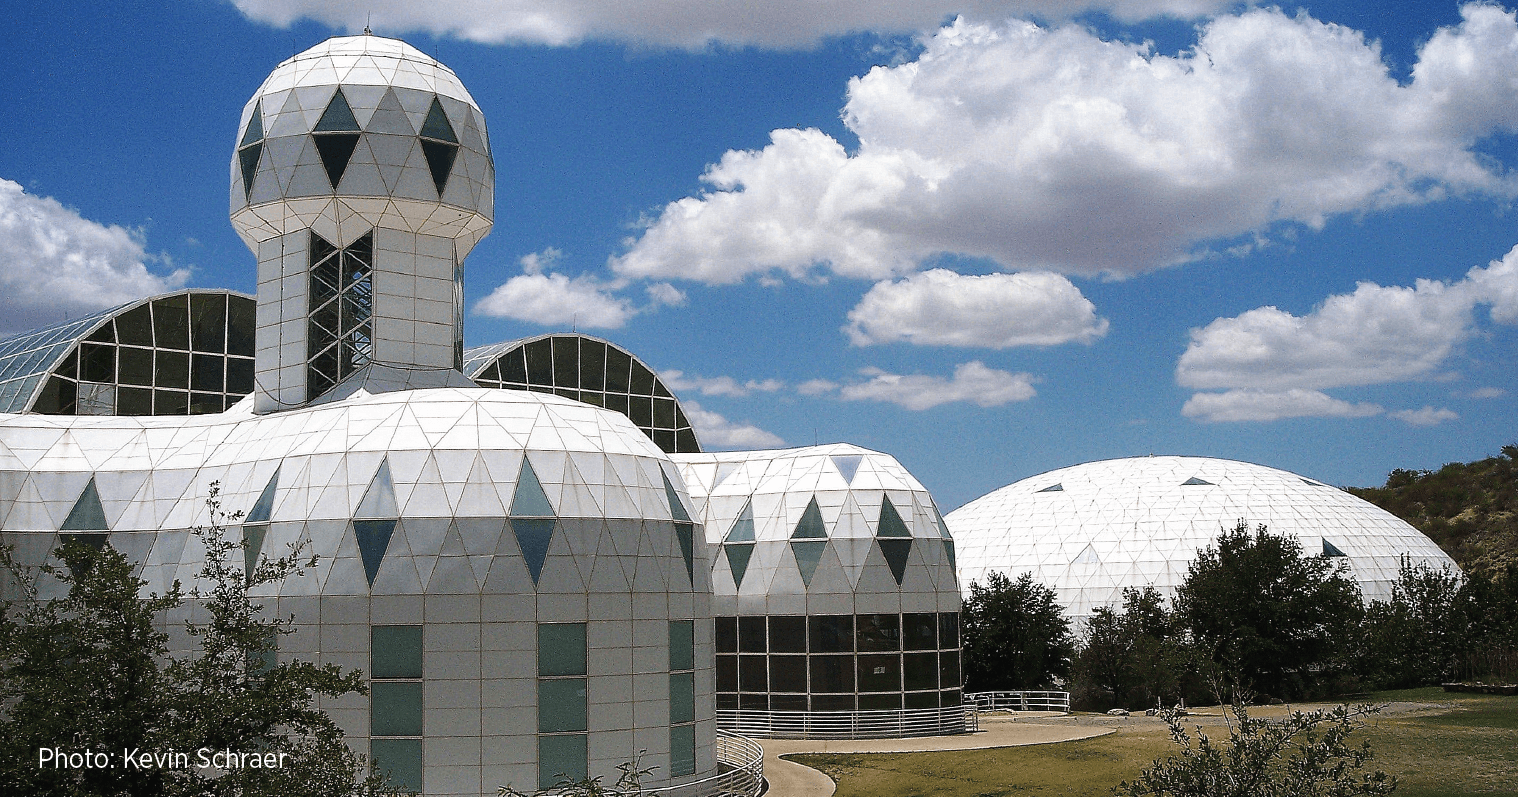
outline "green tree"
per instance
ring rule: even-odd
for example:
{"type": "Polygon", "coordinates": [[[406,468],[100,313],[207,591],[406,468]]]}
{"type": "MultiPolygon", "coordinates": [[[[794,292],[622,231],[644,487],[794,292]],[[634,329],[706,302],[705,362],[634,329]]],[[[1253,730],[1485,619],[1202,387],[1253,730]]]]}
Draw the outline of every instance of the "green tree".
{"type": "Polygon", "coordinates": [[[1152,586],[1141,589],[1125,588],[1122,612],[1109,607],[1098,607],[1087,624],[1085,640],[1073,664],[1077,691],[1103,709],[1114,705],[1132,709],[1154,706],[1157,702],[1173,704],[1183,695],[1183,676],[1195,669],[1191,664],[1193,657],[1173,614],[1165,608],[1163,598],[1152,586]]]}
{"type": "Polygon", "coordinates": [[[1043,688],[1069,676],[1074,649],[1069,623],[1051,588],[1033,581],[1031,573],[1025,573],[1014,581],[1001,572],[991,572],[984,583],[973,582],[962,610],[964,669],[967,691],[1022,690],[1043,688]]]}
{"type": "Polygon", "coordinates": [[[1368,740],[1358,747],[1349,746],[1348,737],[1365,723],[1363,718],[1380,710],[1371,706],[1326,708],[1308,713],[1295,712],[1279,723],[1249,716],[1246,698],[1225,709],[1229,734],[1226,744],[1216,744],[1197,726],[1195,741],[1173,711],[1163,713],[1180,753],[1157,761],[1134,781],[1122,783],[1113,793],[1133,797],[1348,797],[1355,795],[1386,795],[1395,792],[1397,780],[1380,771],[1365,772],[1364,766],[1373,756],[1368,740]]]}
{"type": "Polygon", "coordinates": [[[1435,570],[1422,563],[1415,565],[1404,559],[1388,600],[1372,602],[1365,613],[1357,670],[1373,684],[1381,688],[1400,688],[1438,683],[1450,674],[1466,646],[1466,628],[1459,609],[1464,580],[1458,573],[1447,568],[1435,570]]]}
{"type": "Polygon", "coordinates": [[[1252,534],[1243,520],[1233,530],[1223,532],[1216,545],[1200,550],[1175,598],[1176,614],[1204,653],[1227,671],[1237,672],[1251,688],[1282,698],[1307,692],[1342,652],[1345,641],[1363,613],[1358,587],[1346,573],[1325,556],[1305,556],[1295,537],[1270,534],[1262,524],[1252,534]]]}
{"type": "Polygon", "coordinates": [[[239,517],[221,512],[216,484],[208,501],[212,522],[194,531],[206,550],[199,585],[186,595],[177,583],[164,595],[140,596],[146,582],[134,576],[135,565],[115,549],[68,542],[55,552],[62,565],[46,564],[31,573],[16,567],[6,549],[0,555],[22,593],[20,600],[0,606],[0,793],[36,795],[157,795],[207,797],[214,795],[371,795],[382,793],[382,782],[344,742],[339,726],[313,705],[317,696],[337,697],[367,691],[362,674],[298,661],[273,662],[278,636],[291,632],[291,618],[266,617],[248,590],[278,581],[315,562],[296,551],[276,560],[265,558],[247,575],[232,563],[244,542],[229,539],[226,527],[239,517]],[[223,774],[194,768],[196,751],[285,754],[280,768],[235,769],[223,774]],[[186,624],[198,647],[168,655],[167,635],[155,629],[155,620],[184,609],[186,600],[196,601],[207,619],[186,624]],[[112,768],[38,768],[39,750],[53,748],[109,754],[112,768]],[[191,768],[123,766],[123,750],[150,753],[181,752],[191,755],[191,768]],[[66,590],[65,598],[37,600],[36,579],[56,578],[66,590]]]}

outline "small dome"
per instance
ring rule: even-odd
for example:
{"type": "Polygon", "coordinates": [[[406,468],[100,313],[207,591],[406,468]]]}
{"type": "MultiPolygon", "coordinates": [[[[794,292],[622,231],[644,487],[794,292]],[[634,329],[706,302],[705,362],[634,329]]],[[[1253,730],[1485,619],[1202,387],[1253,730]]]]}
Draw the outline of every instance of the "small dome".
{"type": "Polygon", "coordinates": [[[1387,598],[1403,557],[1436,568],[1456,565],[1434,542],[1406,522],[1345,491],[1290,472],[1242,462],[1200,457],[1158,456],[1098,461],[1055,470],[1013,483],[967,504],[944,517],[956,541],[960,582],[963,588],[997,570],[1015,577],[1024,572],[1054,589],[1072,619],[1087,619],[1096,607],[1121,604],[1123,588],[1153,586],[1169,595],[1181,584],[1199,549],[1214,544],[1222,530],[1234,528],[1239,521],[1297,537],[1305,554],[1331,556],[1347,564],[1366,600],[1387,598]]]}

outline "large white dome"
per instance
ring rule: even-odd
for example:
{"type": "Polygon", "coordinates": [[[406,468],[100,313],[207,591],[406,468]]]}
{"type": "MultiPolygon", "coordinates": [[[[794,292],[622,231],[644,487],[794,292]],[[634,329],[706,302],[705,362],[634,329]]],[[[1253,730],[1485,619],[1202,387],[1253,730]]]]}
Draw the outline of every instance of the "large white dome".
{"type": "Polygon", "coordinates": [[[1198,550],[1215,542],[1221,530],[1243,521],[1297,537],[1306,553],[1343,557],[1366,600],[1387,598],[1403,557],[1437,568],[1455,563],[1429,538],[1397,517],[1338,488],[1285,471],[1237,461],[1195,457],[1157,456],[1100,461],[1059,469],[1013,483],[969,503],[945,516],[957,548],[959,577],[963,590],[997,570],[1015,577],[1024,572],[1054,589],[1071,619],[1084,620],[1099,606],[1120,604],[1123,588],[1153,585],[1169,596],[1182,581],[1198,550]]]}

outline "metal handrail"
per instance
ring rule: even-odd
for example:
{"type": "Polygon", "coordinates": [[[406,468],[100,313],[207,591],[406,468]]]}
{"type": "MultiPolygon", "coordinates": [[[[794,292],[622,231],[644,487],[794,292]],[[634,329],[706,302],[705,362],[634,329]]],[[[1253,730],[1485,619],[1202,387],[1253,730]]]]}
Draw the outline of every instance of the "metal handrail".
{"type": "Polygon", "coordinates": [[[718,728],[715,741],[718,774],[687,783],[626,793],[625,797],[745,797],[757,797],[763,789],[763,750],[761,745],[752,739],[718,728]]]}
{"type": "Polygon", "coordinates": [[[898,738],[959,734],[978,731],[978,720],[974,705],[959,705],[942,708],[841,711],[797,711],[738,709],[721,709],[717,713],[719,727],[751,737],[822,739],[898,738]]]}
{"type": "Polygon", "coordinates": [[[984,692],[966,693],[964,698],[967,705],[973,705],[976,711],[982,712],[995,711],[1046,711],[1070,713],[1070,693],[1061,691],[1041,691],[1005,690],[984,692]]]}

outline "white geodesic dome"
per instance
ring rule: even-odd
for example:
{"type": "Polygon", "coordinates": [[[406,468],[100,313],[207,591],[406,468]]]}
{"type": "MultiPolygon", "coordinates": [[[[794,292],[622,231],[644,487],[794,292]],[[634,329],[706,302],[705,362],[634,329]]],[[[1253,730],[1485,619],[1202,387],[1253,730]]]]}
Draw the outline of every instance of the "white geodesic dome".
{"type": "Polygon", "coordinates": [[[1024,572],[1054,589],[1072,620],[1084,620],[1099,606],[1120,604],[1123,588],[1153,586],[1168,596],[1181,584],[1197,552],[1242,520],[1254,527],[1264,523],[1272,533],[1295,535],[1308,555],[1326,554],[1346,564],[1366,600],[1387,598],[1403,558],[1434,567],[1458,567],[1432,540],[1399,518],[1336,487],[1278,469],[1236,461],[1200,457],[1154,456],[1092,462],[1051,471],[1005,486],[945,515],[956,545],[962,589],[998,570],[1015,577],[1024,572]]]}

